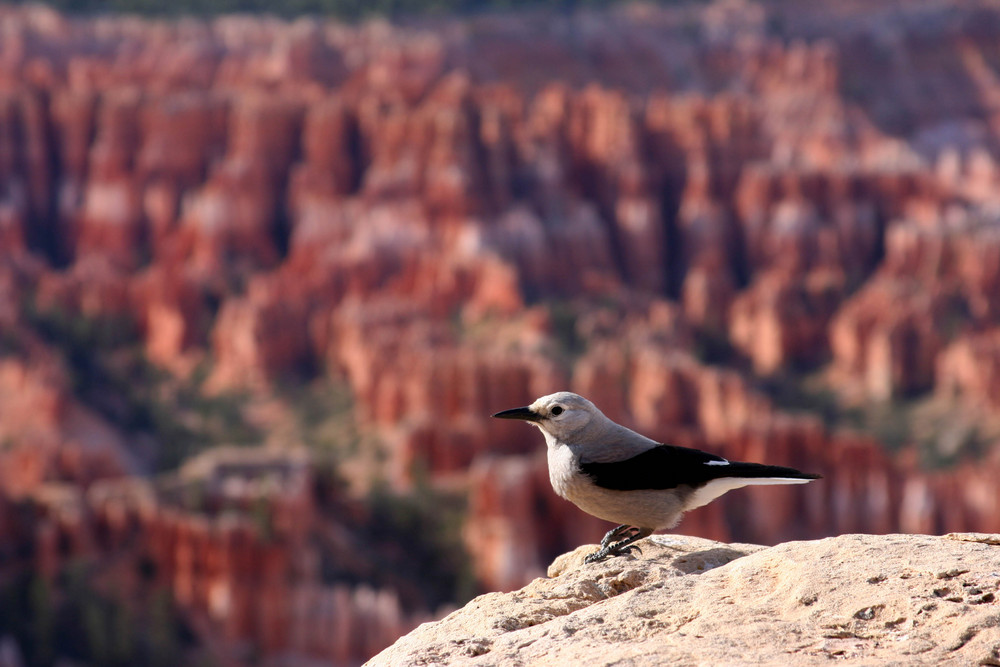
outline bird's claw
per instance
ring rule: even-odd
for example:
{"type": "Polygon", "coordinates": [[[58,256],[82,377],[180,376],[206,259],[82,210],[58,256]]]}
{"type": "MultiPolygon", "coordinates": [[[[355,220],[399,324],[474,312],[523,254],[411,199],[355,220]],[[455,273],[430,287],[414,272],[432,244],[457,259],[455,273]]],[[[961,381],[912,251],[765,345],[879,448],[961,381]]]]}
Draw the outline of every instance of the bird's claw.
{"type": "Polygon", "coordinates": [[[641,554],[642,552],[640,547],[630,544],[617,544],[615,545],[603,545],[601,549],[585,557],[584,563],[589,564],[602,561],[610,557],[620,556],[628,554],[634,550],[641,554]]]}
{"type": "Polygon", "coordinates": [[[608,548],[612,543],[620,538],[623,533],[636,530],[626,524],[621,524],[607,532],[603,538],[600,545],[602,550],[608,548]]]}
{"type": "Polygon", "coordinates": [[[633,538],[640,533],[640,529],[636,527],[623,524],[607,532],[603,538],[600,545],[602,549],[614,548],[613,542],[626,542],[633,538]]]}

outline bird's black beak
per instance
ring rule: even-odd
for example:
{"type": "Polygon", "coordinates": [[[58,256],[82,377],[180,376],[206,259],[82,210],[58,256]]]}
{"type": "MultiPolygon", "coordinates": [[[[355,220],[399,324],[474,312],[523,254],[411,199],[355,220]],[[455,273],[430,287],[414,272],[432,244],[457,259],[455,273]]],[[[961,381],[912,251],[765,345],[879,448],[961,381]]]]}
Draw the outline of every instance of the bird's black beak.
{"type": "Polygon", "coordinates": [[[537,422],[540,420],[540,416],[528,407],[521,407],[502,411],[492,415],[493,418],[523,420],[533,422],[537,422]]]}

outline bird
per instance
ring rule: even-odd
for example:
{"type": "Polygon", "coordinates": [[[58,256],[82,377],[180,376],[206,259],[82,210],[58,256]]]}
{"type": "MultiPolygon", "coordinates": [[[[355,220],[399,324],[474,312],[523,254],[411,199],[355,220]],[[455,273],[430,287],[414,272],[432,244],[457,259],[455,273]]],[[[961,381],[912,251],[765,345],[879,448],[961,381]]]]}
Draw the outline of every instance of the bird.
{"type": "Polygon", "coordinates": [[[545,438],[550,482],[555,492],[589,514],[619,525],[607,532],[601,542],[600,550],[587,556],[584,562],[591,563],[626,554],[639,547],[633,544],[659,530],[676,527],[685,512],[705,505],[731,490],[750,485],[803,484],[822,477],[788,467],[731,461],[717,455],[691,448],[659,443],[609,419],[589,400],[572,392],[562,391],[537,398],[531,405],[495,412],[493,418],[523,420],[540,429],[545,438]]]}

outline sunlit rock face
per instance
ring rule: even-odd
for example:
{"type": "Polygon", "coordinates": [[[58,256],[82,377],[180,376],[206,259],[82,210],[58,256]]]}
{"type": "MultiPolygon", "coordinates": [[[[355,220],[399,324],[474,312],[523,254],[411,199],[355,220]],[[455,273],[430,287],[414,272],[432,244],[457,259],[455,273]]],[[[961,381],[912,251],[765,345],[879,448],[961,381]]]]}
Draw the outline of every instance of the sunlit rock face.
{"type": "Polygon", "coordinates": [[[994,592],[985,593],[980,584],[990,582],[998,534],[950,533],[945,536],[911,535],[846,535],[811,541],[797,541],[768,547],[740,543],[728,544],[687,536],[642,540],[644,554],[587,565],[581,562],[597,545],[584,545],[555,559],[543,576],[516,591],[484,594],[440,621],[422,625],[364,664],[373,667],[418,663],[430,654],[443,664],[466,664],[485,655],[495,665],[558,665],[586,661],[596,653],[635,651],[629,662],[643,666],[690,660],[720,663],[748,661],[797,665],[817,665],[835,655],[849,662],[895,661],[932,666],[957,655],[972,663],[992,658],[996,640],[984,636],[979,627],[990,624],[994,592]],[[830,637],[832,623],[867,630],[865,639],[830,637]],[[916,636],[899,627],[912,622],[919,609],[921,633],[916,636]],[[751,632],[744,621],[749,611],[756,615],[751,632]],[[893,614],[892,624],[876,620],[885,612],[893,614]],[[962,567],[944,569],[943,562],[961,561],[962,567]],[[929,601],[935,589],[943,603],[929,601]],[[770,641],[759,642],[762,631],[770,641]]]}

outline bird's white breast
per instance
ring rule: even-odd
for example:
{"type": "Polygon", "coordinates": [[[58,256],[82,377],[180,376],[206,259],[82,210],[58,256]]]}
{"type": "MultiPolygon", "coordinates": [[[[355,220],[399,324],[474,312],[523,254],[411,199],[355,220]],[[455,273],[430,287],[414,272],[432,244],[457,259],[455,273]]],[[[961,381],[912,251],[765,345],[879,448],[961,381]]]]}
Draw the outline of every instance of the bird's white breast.
{"type": "Polygon", "coordinates": [[[673,493],[651,490],[639,490],[626,492],[610,490],[599,487],[579,470],[579,463],[569,446],[549,444],[547,452],[550,482],[555,492],[589,514],[611,522],[655,529],[670,527],[676,523],[680,515],[679,499],[673,493]]]}
{"type": "Polygon", "coordinates": [[[547,459],[550,482],[556,493],[564,498],[572,500],[573,487],[579,483],[579,474],[575,457],[571,449],[565,445],[555,445],[549,443],[547,449],[547,459]]]}

